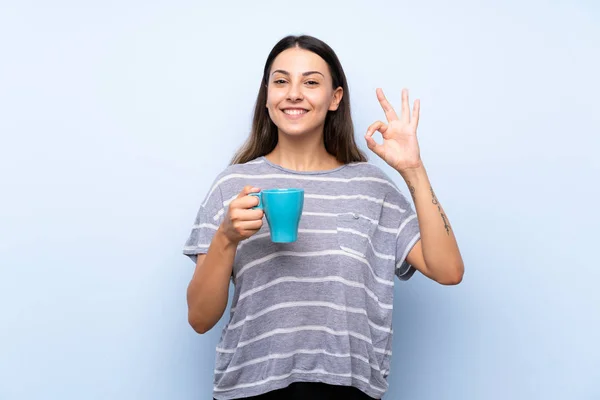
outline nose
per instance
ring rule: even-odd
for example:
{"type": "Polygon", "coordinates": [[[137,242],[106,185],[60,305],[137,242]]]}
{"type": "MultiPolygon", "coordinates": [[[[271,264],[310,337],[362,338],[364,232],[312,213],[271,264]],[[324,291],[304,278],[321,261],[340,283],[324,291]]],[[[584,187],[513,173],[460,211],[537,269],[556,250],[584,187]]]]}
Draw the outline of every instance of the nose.
{"type": "Polygon", "coordinates": [[[288,100],[294,102],[303,100],[303,96],[300,85],[296,83],[297,84],[291,84],[289,85],[289,89],[287,95],[288,100]]]}

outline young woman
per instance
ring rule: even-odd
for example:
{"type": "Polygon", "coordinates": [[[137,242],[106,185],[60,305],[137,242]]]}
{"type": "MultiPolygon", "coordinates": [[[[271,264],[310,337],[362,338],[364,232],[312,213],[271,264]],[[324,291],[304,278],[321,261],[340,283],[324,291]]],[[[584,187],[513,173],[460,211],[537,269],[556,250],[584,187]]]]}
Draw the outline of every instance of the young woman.
{"type": "Polygon", "coordinates": [[[230,279],[235,286],[230,315],[217,349],[213,396],[217,399],[255,398],[266,399],[358,399],[381,398],[387,390],[392,342],[392,311],[394,276],[406,281],[416,270],[442,284],[459,284],[463,275],[463,263],[449,220],[431,186],[420,156],[416,133],[419,116],[418,99],[410,116],[407,90],[403,90],[400,116],[389,104],[380,88],[376,94],[388,121],[376,121],[365,134],[366,145],[402,176],[414,201],[415,211],[391,179],[377,167],[368,163],[355,143],[346,78],[335,52],[324,42],[309,36],[287,36],[276,44],[267,58],[255,108],[251,135],[234,160],[216,179],[201,205],[183,252],[197,264],[187,292],[190,325],[199,333],[207,332],[218,322],[226,309],[230,279]],[[296,243],[271,243],[267,224],[263,223],[263,211],[255,208],[259,199],[248,194],[263,188],[304,188],[305,200],[296,243]],[[383,135],[383,144],[372,139],[375,131],[383,135]]]}

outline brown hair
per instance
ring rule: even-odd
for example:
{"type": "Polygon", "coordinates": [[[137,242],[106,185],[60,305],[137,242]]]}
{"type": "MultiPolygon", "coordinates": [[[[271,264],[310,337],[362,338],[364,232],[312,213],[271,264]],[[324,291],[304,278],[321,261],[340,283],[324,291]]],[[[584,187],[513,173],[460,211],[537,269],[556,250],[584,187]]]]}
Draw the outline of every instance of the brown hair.
{"type": "Polygon", "coordinates": [[[268,154],[274,149],[278,141],[278,129],[271,119],[266,108],[268,78],[273,61],[284,50],[295,47],[310,51],[320,56],[328,65],[332,78],[333,88],[342,87],[343,91],[342,99],[337,110],[328,112],[324,125],[324,143],[327,152],[334,156],[340,163],[361,162],[367,161],[366,155],[357,147],[354,137],[354,131],[350,108],[348,84],[341,64],[333,49],[321,40],[308,35],[296,36],[289,35],[280,40],[273,48],[267,58],[255,106],[251,132],[247,142],[237,151],[230,164],[240,164],[268,154]]]}

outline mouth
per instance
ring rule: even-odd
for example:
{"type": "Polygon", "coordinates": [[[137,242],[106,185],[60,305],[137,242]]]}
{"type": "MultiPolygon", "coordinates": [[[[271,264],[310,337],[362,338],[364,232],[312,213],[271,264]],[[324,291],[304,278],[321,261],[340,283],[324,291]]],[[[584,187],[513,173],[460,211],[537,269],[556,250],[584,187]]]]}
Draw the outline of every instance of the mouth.
{"type": "Polygon", "coordinates": [[[289,119],[293,119],[293,120],[301,118],[309,112],[308,110],[300,108],[286,108],[281,110],[286,116],[289,119]]]}
{"type": "Polygon", "coordinates": [[[288,115],[300,115],[304,114],[308,112],[308,110],[300,108],[286,108],[281,110],[288,115]]]}

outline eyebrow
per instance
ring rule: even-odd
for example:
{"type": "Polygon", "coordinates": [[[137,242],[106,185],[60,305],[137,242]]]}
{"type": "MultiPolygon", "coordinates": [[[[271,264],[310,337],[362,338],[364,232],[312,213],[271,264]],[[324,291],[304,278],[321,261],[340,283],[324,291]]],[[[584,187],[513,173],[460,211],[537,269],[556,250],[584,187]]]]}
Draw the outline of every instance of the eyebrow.
{"type": "MultiPolygon", "coordinates": [[[[324,76],[321,72],[317,71],[308,71],[302,73],[302,76],[306,76],[314,74],[319,74],[323,76],[324,78],[324,76]]],[[[276,73],[280,73],[288,76],[292,75],[287,71],[278,69],[278,70],[273,71],[271,75],[273,75],[276,73]]]]}

